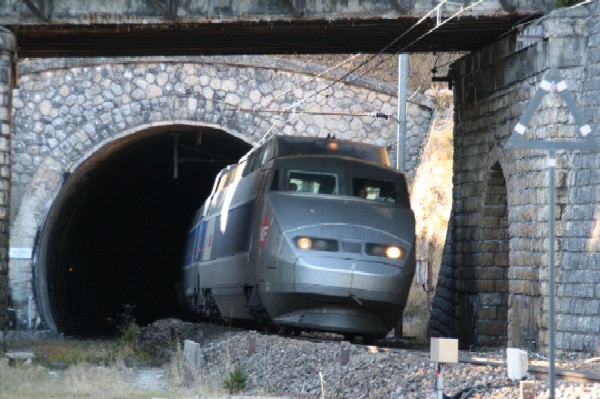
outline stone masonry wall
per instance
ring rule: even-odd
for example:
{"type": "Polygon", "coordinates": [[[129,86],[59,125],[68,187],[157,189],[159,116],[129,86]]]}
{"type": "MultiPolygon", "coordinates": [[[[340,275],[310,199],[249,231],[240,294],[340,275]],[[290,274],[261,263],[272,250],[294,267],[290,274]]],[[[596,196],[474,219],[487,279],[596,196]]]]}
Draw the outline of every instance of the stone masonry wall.
{"type": "MultiPolygon", "coordinates": [[[[14,121],[13,168],[12,180],[13,200],[10,247],[30,249],[34,247],[36,234],[60,188],[63,174],[74,171],[83,161],[116,139],[156,126],[178,124],[215,127],[250,143],[255,143],[267,132],[324,137],[329,134],[342,138],[396,147],[397,124],[393,118],[387,120],[350,114],[379,111],[394,114],[397,106],[396,87],[354,76],[349,82],[332,83],[344,74],[338,71],[324,73],[324,67],[258,57],[174,57],[170,58],[79,59],[50,59],[19,62],[19,79],[13,102],[14,121]],[[259,111],[289,109],[298,111],[291,114],[237,111],[238,107],[259,111]],[[324,116],[318,112],[348,114],[324,116]]],[[[27,299],[34,294],[33,259],[26,256],[10,259],[10,289],[19,329],[27,325],[27,299]]],[[[413,175],[433,112],[431,99],[418,98],[408,105],[407,170],[413,175]]]]}
{"type": "MultiPolygon", "coordinates": [[[[556,11],[526,27],[522,34],[539,35],[545,40],[538,42],[517,41],[517,33],[504,38],[491,46],[464,58],[454,65],[456,76],[455,107],[455,164],[453,206],[447,244],[435,298],[431,326],[431,335],[458,336],[463,344],[491,344],[481,341],[482,331],[499,335],[496,342],[543,352],[548,348],[548,202],[548,151],[505,149],[505,144],[550,67],[557,67],[574,96],[579,107],[598,136],[599,128],[598,108],[600,101],[600,22],[598,0],[585,6],[556,11]],[[502,193],[503,188],[507,196],[494,208],[486,208],[489,192],[502,193]],[[504,311],[507,327],[504,331],[498,318],[504,311]],[[504,276],[501,269],[509,264],[504,276]]],[[[600,160],[596,153],[585,151],[558,151],[556,159],[556,303],[556,346],[558,350],[600,352],[600,267],[598,222],[600,189],[600,160]]],[[[528,125],[525,140],[560,139],[580,139],[573,118],[566,105],[556,93],[548,93],[528,125]]]]}
{"type": "Polygon", "coordinates": [[[9,228],[10,170],[11,116],[12,90],[14,82],[13,75],[15,47],[15,39],[11,33],[0,28],[0,332],[7,327],[8,305],[8,238],[9,228]]]}

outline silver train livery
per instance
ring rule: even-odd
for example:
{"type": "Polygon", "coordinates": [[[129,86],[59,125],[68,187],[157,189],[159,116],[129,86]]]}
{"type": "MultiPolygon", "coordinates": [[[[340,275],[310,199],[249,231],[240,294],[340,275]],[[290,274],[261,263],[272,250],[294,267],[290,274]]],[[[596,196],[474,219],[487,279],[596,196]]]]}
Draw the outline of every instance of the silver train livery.
{"type": "Polygon", "coordinates": [[[180,300],[186,308],[207,317],[264,323],[291,330],[319,330],[374,338],[385,336],[401,319],[414,273],[414,220],[404,175],[390,167],[386,148],[336,139],[286,136],[274,136],[242,158],[238,164],[228,166],[218,174],[211,194],[195,215],[188,235],[180,287],[180,300]]]}

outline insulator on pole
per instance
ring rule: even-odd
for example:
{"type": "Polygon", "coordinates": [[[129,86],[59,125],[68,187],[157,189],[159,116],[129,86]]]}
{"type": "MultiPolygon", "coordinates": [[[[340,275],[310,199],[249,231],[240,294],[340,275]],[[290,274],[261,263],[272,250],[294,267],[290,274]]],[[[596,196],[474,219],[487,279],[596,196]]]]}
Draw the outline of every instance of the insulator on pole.
{"type": "Polygon", "coordinates": [[[382,112],[371,112],[369,115],[376,118],[377,119],[388,119],[390,115],[388,113],[382,112]]]}

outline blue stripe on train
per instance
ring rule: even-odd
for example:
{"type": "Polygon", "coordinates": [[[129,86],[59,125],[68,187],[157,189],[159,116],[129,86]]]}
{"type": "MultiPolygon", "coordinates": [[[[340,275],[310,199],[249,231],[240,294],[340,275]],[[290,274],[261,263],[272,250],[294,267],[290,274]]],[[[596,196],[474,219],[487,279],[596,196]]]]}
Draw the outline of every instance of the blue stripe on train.
{"type": "MultiPolygon", "coordinates": [[[[225,231],[221,233],[220,224],[221,215],[216,215],[215,228],[213,233],[211,255],[210,260],[233,255],[237,253],[248,251],[252,229],[252,220],[255,201],[251,201],[229,210],[227,224],[225,231]]],[[[207,234],[207,230],[208,220],[202,220],[199,224],[195,225],[188,233],[187,237],[186,250],[184,258],[184,267],[200,261],[204,252],[204,244],[207,234]]]]}

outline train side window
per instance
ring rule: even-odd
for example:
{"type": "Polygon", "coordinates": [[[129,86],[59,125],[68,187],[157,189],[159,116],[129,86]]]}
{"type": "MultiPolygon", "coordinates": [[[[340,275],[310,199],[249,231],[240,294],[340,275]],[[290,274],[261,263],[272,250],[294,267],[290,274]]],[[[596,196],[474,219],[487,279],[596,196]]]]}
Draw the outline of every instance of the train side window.
{"type": "Polygon", "coordinates": [[[322,173],[292,170],[288,172],[287,189],[295,191],[316,194],[328,194],[337,195],[338,191],[337,187],[338,179],[337,174],[329,173],[322,173]]]}
{"type": "Polygon", "coordinates": [[[373,179],[353,178],[353,195],[364,199],[373,200],[378,200],[390,202],[397,202],[397,191],[395,182],[375,180],[373,179]]]}
{"type": "Polygon", "coordinates": [[[187,237],[185,253],[184,260],[184,264],[187,265],[192,264],[193,261],[194,249],[197,239],[198,225],[196,225],[188,232],[187,237]]]}
{"type": "Polygon", "coordinates": [[[271,177],[271,183],[270,190],[274,191],[278,191],[279,189],[279,170],[274,170],[271,177]]]}
{"type": "Polygon", "coordinates": [[[256,149],[246,156],[243,174],[244,177],[249,174],[258,169],[272,158],[272,140],[266,144],[256,149]]]}

